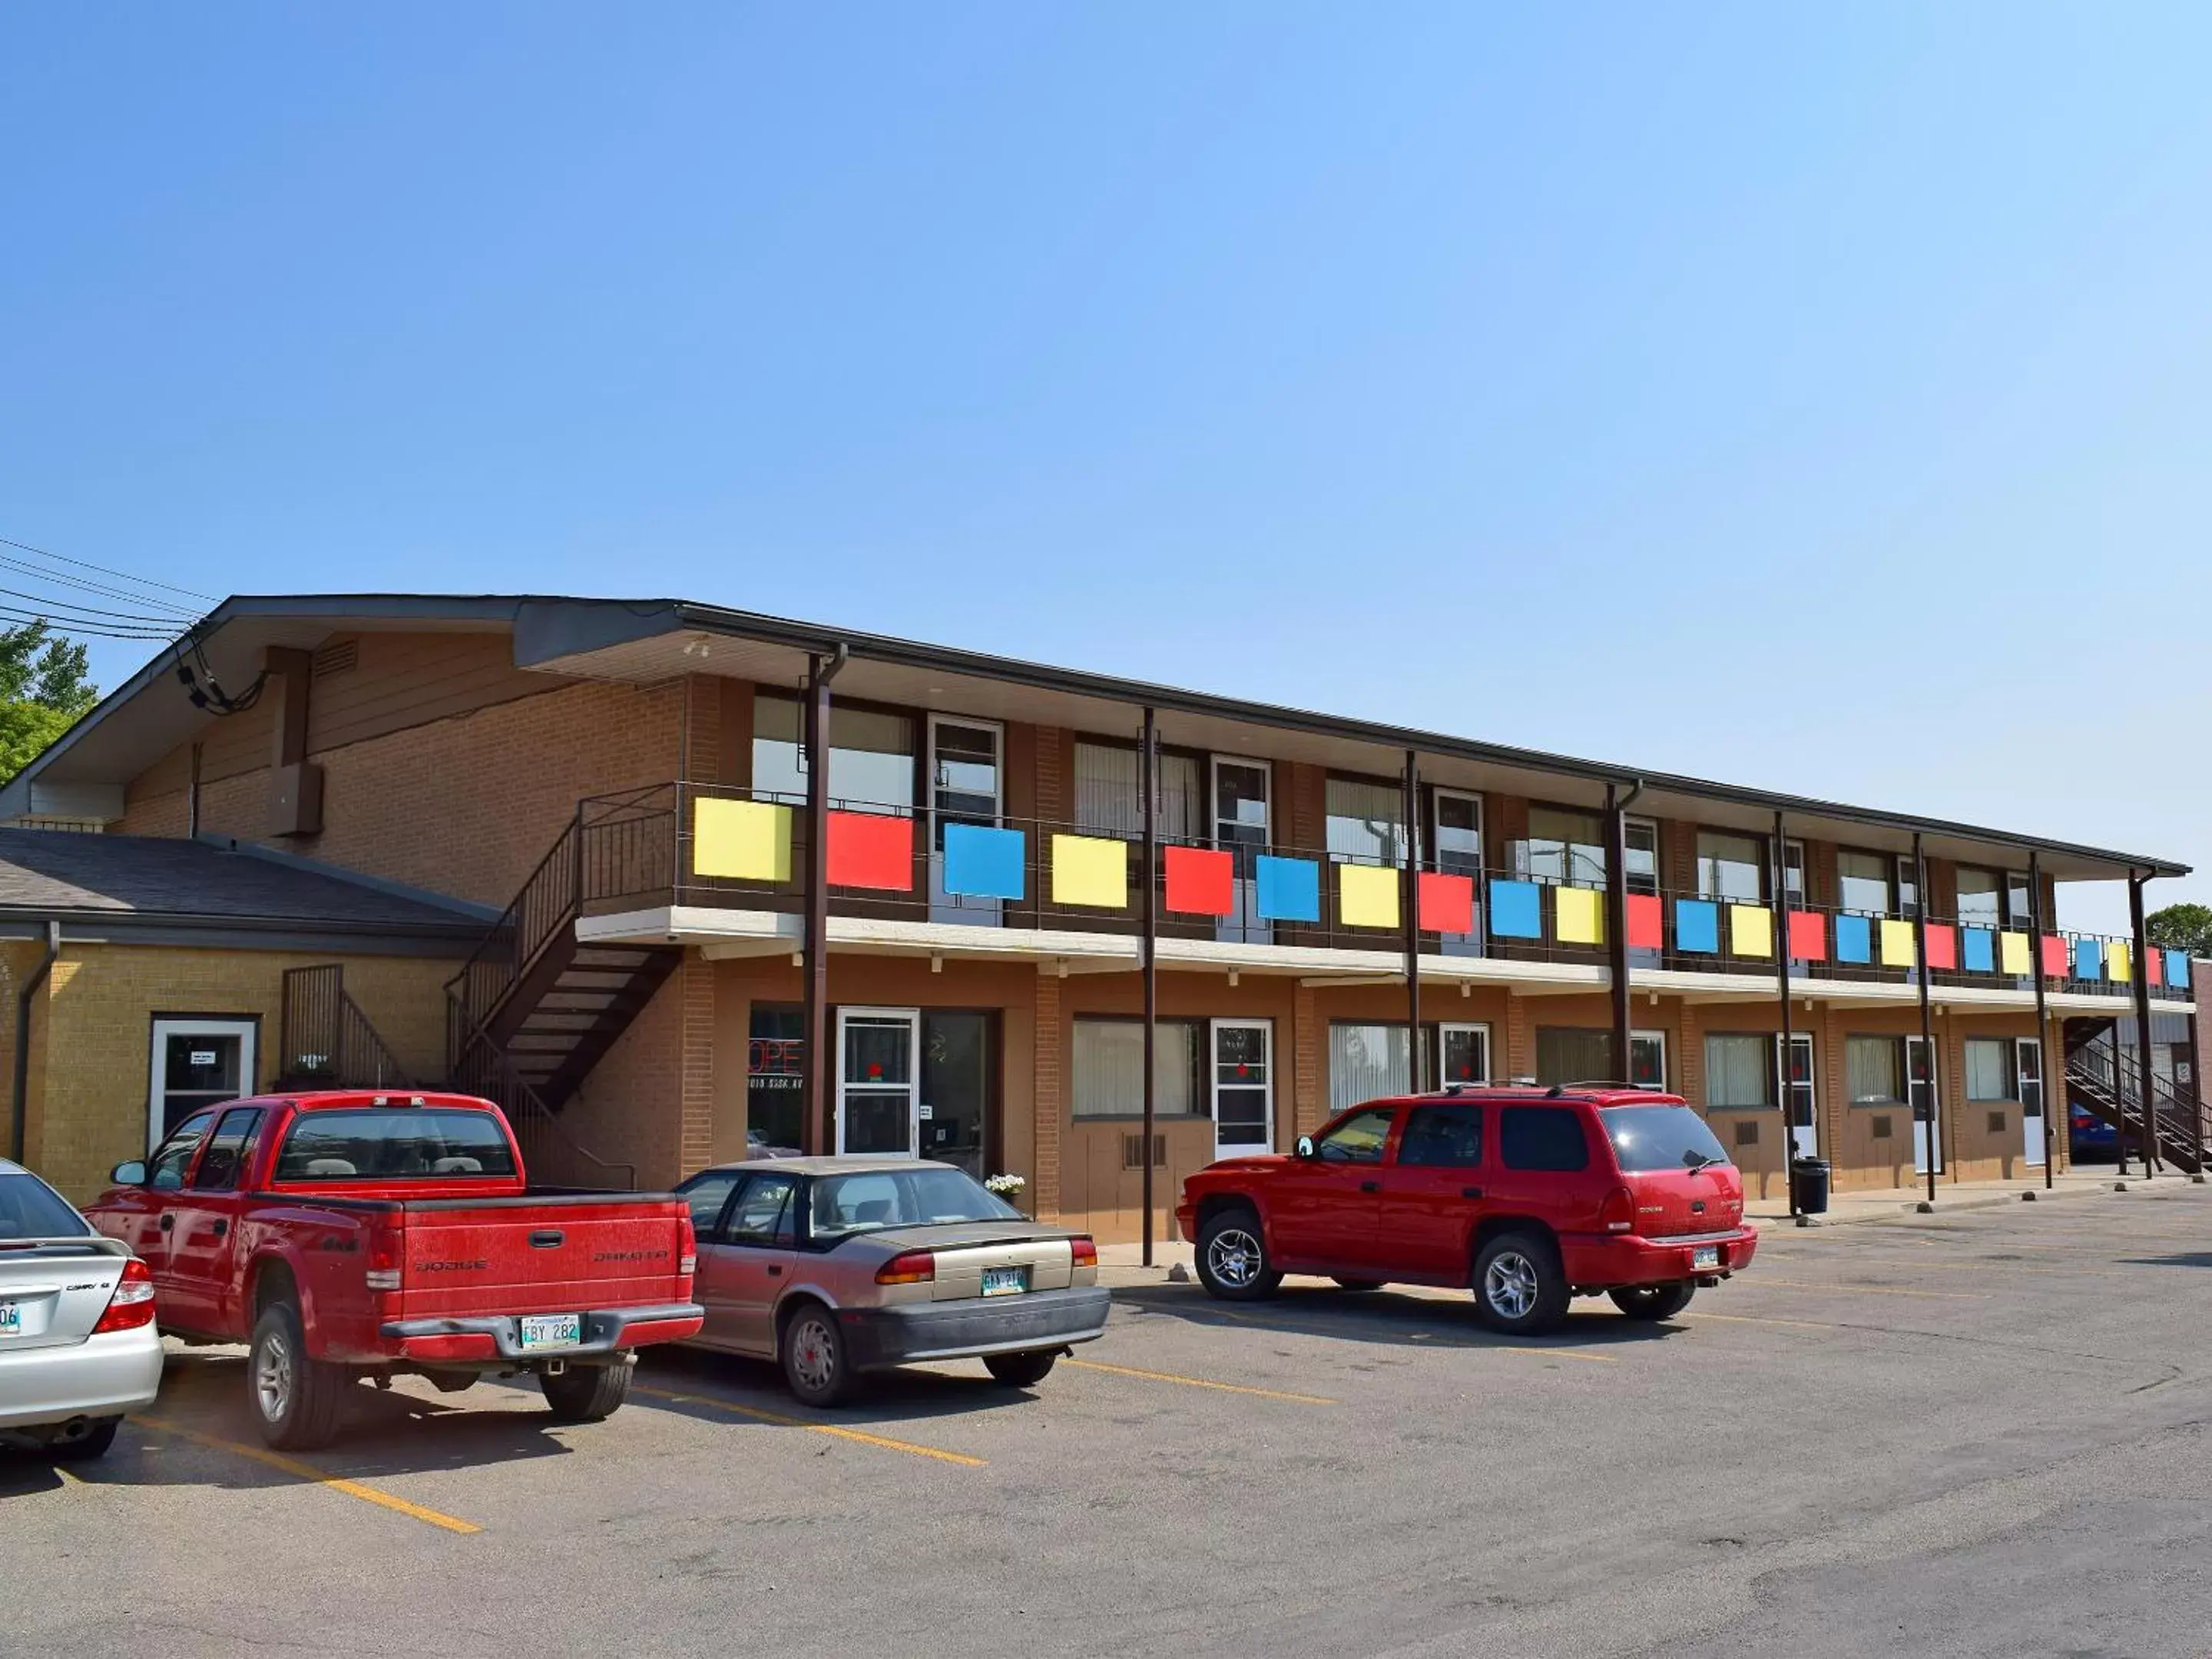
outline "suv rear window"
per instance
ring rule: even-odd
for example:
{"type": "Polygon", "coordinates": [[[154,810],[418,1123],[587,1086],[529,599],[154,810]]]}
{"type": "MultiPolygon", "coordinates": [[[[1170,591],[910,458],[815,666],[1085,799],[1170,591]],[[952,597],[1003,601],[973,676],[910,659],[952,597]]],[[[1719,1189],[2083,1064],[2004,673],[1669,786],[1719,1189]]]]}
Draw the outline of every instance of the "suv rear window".
{"type": "Polygon", "coordinates": [[[488,1113],[472,1110],[404,1108],[327,1110],[304,1114],[294,1122],[277,1161],[274,1178],[278,1182],[331,1181],[466,1179],[515,1176],[514,1156],[499,1123],[488,1113]]]}
{"type": "Polygon", "coordinates": [[[1620,1170],[1630,1172],[1701,1167],[1709,1163],[1729,1163],[1728,1156],[1703,1119],[1686,1105],[1613,1106],[1600,1112],[1620,1170]]]}
{"type": "Polygon", "coordinates": [[[1579,1111],[1571,1107],[1506,1106],[1501,1109],[1500,1148],[1504,1166],[1510,1170],[1571,1171],[1587,1169],[1590,1157],[1579,1111]]]}

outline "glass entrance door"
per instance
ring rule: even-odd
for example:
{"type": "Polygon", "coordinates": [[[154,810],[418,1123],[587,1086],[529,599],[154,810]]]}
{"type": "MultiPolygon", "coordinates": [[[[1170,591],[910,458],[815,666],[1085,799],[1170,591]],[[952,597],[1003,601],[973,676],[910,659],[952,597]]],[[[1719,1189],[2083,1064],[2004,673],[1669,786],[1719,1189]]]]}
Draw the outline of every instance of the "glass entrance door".
{"type": "Polygon", "coordinates": [[[2040,1167],[2046,1162],[2045,1085],[2042,1073],[2042,1044],[2039,1039],[2026,1038],[2014,1041],[2017,1086],[2023,1112],[2024,1163],[2031,1167],[2040,1167]]]}
{"type": "Polygon", "coordinates": [[[1002,919],[1003,900],[947,893],[944,888],[945,830],[954,823],[994,828],[1000,825],[1003,804],[1002,729],[994,722],[933,716],[928,727],[931,857],[931,921],[999,926],[1002,919]]]}
{"type": "Polygon", "coordinates": [[[1490,1027],[1486,1024],[1443,1023],[1437,1028],[1442,1055],[1441,1082],[1445,1085],[1489,1082],[1490,1079],[1489,1049],[1490,1027]]]}
{"type": "Polygon", "coordinates": [[[1232,913],[1218,921],[1216,936],[1224,941],[1272,943],[1272,926],[1258,915],[1256,861],[1270,845],[1270,769],[1267,763],[1218,756],[1213,760],[1213,836],[1217,848],[1231,853],[1234,860],[1234,891],[1232,913]]]}
{"type": "Polygon", "coordinates": [[[917,1156],[920,1123],[920,1012],[912,1009],[848,1008],[838,1011],[837,1152],[848,1155],[909,1158],[917,1156]]]}
{"type": "Polygon", "coordinates": [[[1942,1144],[1936,1121],[1939,1107],[1938,1091],[1933,1071],[1930,1043],[1915,1034],[1904,1038],[1908,1103],[1913,1113],[1914,1168],[1917,1174],[1928,1174],[1931,1166],[1940,1175],[1943,1169],[1942,1144]]]}
{"type": "Polygon", "coordinates": [[[1267,1152],[1272,1146],[1272,1023],[1263,1019],[1215,1019],[1211,1023],[1212,1100],[1218,1158],[1267,1152]]]}
{"type": "Polygon", "coordinates": [[[257,1023],[250,1019],[159,1018],[153,1022],[147,1144],[149,1150],[165,1139],[190,1113],[200,1108],[252,1093],[255,1074],[257,1023]]]}
{"type": "Polygon", "coordinates": [[[921,1150],[923,1157],[957,1165],[979,1182],[986,1176],[988,1097],[991,1079],[990,1018],[985,1013],[927,1012],[921,1016],[921,1150]]]}
{"type": "MultiPolygon", "coordinates": [[[[1789,1133],[1790,1155],[1794,1158],[1817,1158],[1819,1146],[1812,1036],[1809,1033],[1792,1032],[1784,1102],[1789,1133]]],[[[1778,1052],[1781,1038],[1778,1032],[1776,1041],[1778,1052]]]]}

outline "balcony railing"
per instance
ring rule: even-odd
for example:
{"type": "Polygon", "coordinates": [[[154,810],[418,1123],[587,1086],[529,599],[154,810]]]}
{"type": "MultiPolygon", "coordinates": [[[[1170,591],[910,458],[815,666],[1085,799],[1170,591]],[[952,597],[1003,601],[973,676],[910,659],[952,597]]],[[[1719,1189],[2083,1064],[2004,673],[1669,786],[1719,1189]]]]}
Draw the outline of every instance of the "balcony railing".
{"type": "MultiPolygon", "coordinates": [[[[835,915],[976,927],[1136,934],[1143,928],[1142,837],[1125,829],[1011,815],[987,820],[920,812],[902,805],[833,800],[827,854],[835,915]]],[[[586,800],[556,858],[566,860],[584,915],[660,903],[796,914],[803,908],[809,853],[804,800],[725,787],[684,783],[586,800]]],[[[1164,835],[1153,871],[1161,938],[1395,951],[1403,949],[1401,868],[1396,861],[1280,843],[1236,847],[1164,835]]],[[[1751,897],[1650,889],[1628,894],[1628,941],[1632,967],[1771,976],[1778,949],[1789,950],[1792,978],[1912,984],[1920,969],[1918,930],[1912,920],[1794,902],[1784,910],[1751,897]]],[[[1506,869],[1422,868],[1415,903],[1425,952],[1599,965],[1606,962],[1607,894],[1601,885],[1513,872],[1536,866],[1510,860],[1506,869]]],[[[1927,937],[1931,983],[2032,991],[2039,968],[2054,992],[2126,996],[2138,971],[2161,1000],[2189,996],[2186,954],[2157,951],[2138,964],[2128,940],[2066,931],[2043,937],[1977,920],[1931,919],[1927,937]]],[[[516,915],[507,923],[526,947],[529,918],[516,915]]]]}

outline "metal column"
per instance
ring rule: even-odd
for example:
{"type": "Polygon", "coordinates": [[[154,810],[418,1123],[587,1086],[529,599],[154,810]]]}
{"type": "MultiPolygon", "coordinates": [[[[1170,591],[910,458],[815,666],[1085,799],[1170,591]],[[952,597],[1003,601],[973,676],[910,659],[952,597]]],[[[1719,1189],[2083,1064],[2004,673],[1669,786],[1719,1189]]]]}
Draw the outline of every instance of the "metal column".
{"type": "Polygon", "coordinates": [[[1778,927],[1777,933],[1778,985],[1780,1012],[1778,1077],[1784,1133],[1782,1152],[1790,1213],[1794,1220],[1802,1220],[1791,1166],[1794,1157],[1794,1034],[1790,1000],[1789,933],[1790,906],[1786,879],[1785,815],[1778,810],[1774,816],[1771,865],[1778,927]]]}
{"type": "Polygon", "coordinates": [[[828,902],[827,852],[830,750],[830,683],[848,659],[842,645],[832,657],[816,654],[811,658],[805,708],[807,862],[804,943],[805,1104],[801,1146],[811,1155],[835,1152],[834,1096],[830,1083],[833,1063],[829,1028],[827,936],[828,902]]]}
{"type": "Polygon", "coordinates": [[[2137,1057],[2144,1138],[2145,1179],[2154,1177],[2158,1166],[2148,982],[2148,958],[2143,891],[2150,875],[2130,873],[2130,895],[2134,954],[2134,1000],[2138,1032],[2137,1057]]]}
{"type": "MultiPolygon", "coordinates": [[[[1942,1161],[1940,1079],[1940,1055],[1933,1039],[1928,950],[1929,885],[1921,833],[1916,831],[1912,841],[1915,878],[1918,1000],[1923,1048],[1928,1070],[1927,1170],[1928,1201],[1932,1205],[1936,1200],[1938,1167],[1942,1161]]],[[[1907,1091],[1912,1085],[1908,1067],[1907,1091]]]]}
{"type": "Polygon", "coordinates": [[[1421,1037],[1421,1012],[1419,976],[1419,933],[1418,908],[1419,820],[1419,792],[1416,751],[1406,750],[1403,789],[1404,848],[1401,899],[1405,968],[1407,986],[1409,1026],[1409,1078],[1413,1093],[1425,1092],[1429,1086],[1421,1037]]]}
{"type": "Polygon", "coordinates": [[[1627,800],[1621,794],[1619,784],[1608,784],[1607,799],[1607,838],[1606,935],[1609,968],[1613,1067],[1620,1082],[1632,1082],[1632,1013],[1626,878],[1626,810],[1627,800]]]}
{"type": "MultiPolygon", "coordinates": [[[[2042,956],[2044,933],[2043,900],[2039,854],[2032,848],[2029,857],[2031,963],[2033,970],[2040,1081],[2043,1094],[2045,1187],[2048,1191],[2054,1187],[2054,1144],[2050,1040],[2045,981],[2042,956]]],[[[2059,1091],[2059,1109],[2067,1109],[2063,1081],[2059,1091]]],[[[2063,1065],[2063,1043],[2060,1059],[2063,1065]]]]}
{"type": "Polygon", "coordinates": [[[1158,884],[1158,770],[1156,711],[1145,708],[1139,753],[1139,786],[1143,817],[1142,860],[1143,902],[1142,980],[1143,1012],[1142,1176],[1142,1264],[1151,1267],[1154,1256],[1154,1142],[1157,1116],[1155,1059],[1157,1015],[1157,956],[1158,884]]]}

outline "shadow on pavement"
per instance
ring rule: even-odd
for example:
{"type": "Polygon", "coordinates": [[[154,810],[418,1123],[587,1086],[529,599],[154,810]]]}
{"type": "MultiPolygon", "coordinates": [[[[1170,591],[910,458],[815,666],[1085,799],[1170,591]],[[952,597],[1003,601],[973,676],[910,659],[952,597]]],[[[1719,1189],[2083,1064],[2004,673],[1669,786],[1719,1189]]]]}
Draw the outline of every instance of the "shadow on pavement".
{"type": "Polygon", "coordinates": [[[866,1430],[891,1430],[930,1420],[1035,1404],[1033,1393],[1000,1385],[983,1371],[980,1362],[947,1362],[973,1367],[974,1375],[906,1368],[867,1374],[848,1403],[830,1411],[818,1411],[799,1403],[784,1388],[779,1369],[770,1362],[693,1349],[661,1347],[645,1354],[638,1369],[629,1406],[673,1410],[684,1407],[638,1391],[643,1388],[708,1396],[732,1405],[807,1423],[866,1430]]]}
{"type": "Polygon", "coordinates": [[[2144,1256],[2119,1258],[2123,1265],[2131,1265],[2191,1267],[2212,1267],[2212,1251],[2191,1251],[2154,1256],[2144,1256]]]}
{"type": "Polygon", "coordinates": [[[1286,1286],[1273,1299],[1230,1304],[1216,1301],[1197,1286],[1146,1286],[1115,1289],[1115,1305],[1218,1327],[1249,1326],[1289,1334],[1424,1347],[1583,1348],[1661,1341],[1680,1333],[1679,1326],[1626,1319],[1608,1304],[1578,1304],[1559,1330],[1546,1336],[1512,1336],[1491,1331],[1480,1323],[1469,1295],[1449,1299],[1389,1291],[1350,1292],[1335,1288],[1286,1286]]]}
{"type": "MultiPolygon", "coordinates": [[[[65,1484],[57,1465],[43,1454],[0,1445],[0,1500],[58,1489],[65,1484]]],[[[80,1473],[87,1466],[74,1466],[80,1473]]]]}

